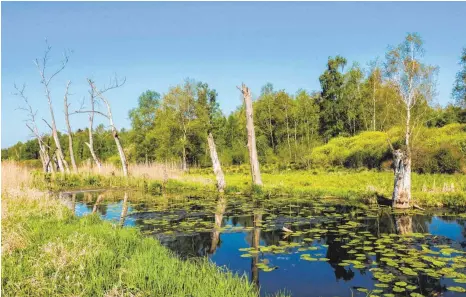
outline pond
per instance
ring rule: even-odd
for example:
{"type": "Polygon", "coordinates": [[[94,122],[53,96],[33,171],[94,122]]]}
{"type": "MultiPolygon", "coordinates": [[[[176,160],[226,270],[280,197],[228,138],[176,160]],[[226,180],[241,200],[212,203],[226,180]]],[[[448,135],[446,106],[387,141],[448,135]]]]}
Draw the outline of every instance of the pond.
{"type": "Polygon", "coordinates": [[[152,196],[135,192],[106,192],[62,193],[61,198],[79,217],[96,211],[105,219],[121,225],[138,227],[144,235],[154,237],[181,257],[207,257],[218,266],[223,266],[240,274],[244,274],[259,287],[262,297],[282,290],[296,297],[307,296],[367,296],[369,291],[371,296],[466,296],[466,216],[464,212],[451,213],[444,210],[394,212],[388,207],[347,204],[340,200],[283,197],[260,199],[238,196],[217,197],[213,194],[188,193],[181,195],[152,196]]]}

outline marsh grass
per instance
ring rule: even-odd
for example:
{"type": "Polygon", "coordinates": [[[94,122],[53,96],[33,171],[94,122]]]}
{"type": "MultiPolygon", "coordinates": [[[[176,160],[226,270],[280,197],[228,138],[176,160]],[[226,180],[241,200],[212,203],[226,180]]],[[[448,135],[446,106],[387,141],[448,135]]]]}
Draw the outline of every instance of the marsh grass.
{"type": "Polygon", "coordinates": [[[64,206],[57,201],[45,195],[26,196],[20,193],[9,192],[3,195],[2,201],[7,207],[7,213],[2,222],[2,296],[9,296],[216,296],[258,296],[257,289],[244,278],[236,275],[205,260],[192,260],[184,261],[178,258],[152,238],[144,238],[135,228],[118,228],[111,224],[100,220],[97,215],[90,215],[83,218],[77,218],[64,206]]]}
{"type": "MultiPolygon", "coordinates": [[[[362,170],[358,171],[352,170],[325,171],[321,170],[304,170],[266,171],[262,175],[264,186],[260,189],[252,187],[250,177],[246,166],[225,167],[227,185],[226,192],[230,194],[239,194],[253,196],[273,197],[280,196],[305,196],[327,198],[339,198],[374,203],[381,197],[390,199],[393,187],[393,173],[389,171],[362,170]]],[[[29,173],[27,168],[20,166],[13,162],[2,162],[2,187],[33,187],[43,190],[56,191],[74,189],[134,189],[157,195],[163,193],[176,193],[193,191],[208,192],[215,192],[215,177],[208,169],[192,170],[189,174],[185,173],[169,179],[165,184],[162,179],[151,178],[147,175],[132,175],[128,178],[119,175],[90,173],[82,172],[78,174],[47,174],[37,171],[29,173]]],[[[437,207],[466,207],[466,174],[420,174],[412,173],[412,193],[414,201],[419,205],[437,207]]]]}
{"type": "MultiPolygon", "coordinates": [[[[339,171],[335,172],[317,171],[286,171],[281,173],[266,173],[261,176],[265,185],[261,190],[269,196],[290,195],[321,197],[334,197],[367,201],[374,201],[378,197],[390,198],[393,187],[393,172],[365,171],[339,171]]],[[[412,191],[415,202],[420,205],[431,206],[466,206],[466,175],[462,174],[447,175],[443,174],[412,174],[412,191]]],[[[245,174],[227,174],[226,181],[228,186],[227,191],[232,192],[243,191],[250,188],[250,177],[245,174]]]]}

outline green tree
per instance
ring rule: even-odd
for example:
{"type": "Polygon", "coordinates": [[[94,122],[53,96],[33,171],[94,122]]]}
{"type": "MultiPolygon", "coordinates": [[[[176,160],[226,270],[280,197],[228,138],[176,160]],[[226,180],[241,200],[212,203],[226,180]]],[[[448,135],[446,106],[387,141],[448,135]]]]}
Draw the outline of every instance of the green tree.
{"type": "Polygon", "coordinates": [[[461,68],[459,72],[457,73],[455,83],[452,94],[454,98],[455,98],[458,105],[463,108],[466,108],[466,48],[464,48],[459,63],[461,68]]]}
{"type": "Polygon", "coordinates": [[[405,115],[404,142],[404,146],[396,151],[392,148],[394,156],[395,168],[395,181],[393,195],[393,207],[400,208],[405,208],[410,207],[411,195],[411,178],[412,142],[414,130],[423,118],[425,108],[431,100],[435,94],[435,80],[436,68],[422,63],[422,59],[424,52],[422,40],[418,34],[408,34],[403,43],[392,49],[387,53],[386,60],[387,74],[391,84],[396,89],[400,99],[398,106],[400,111],[405,115]]]}
{"type": "Polygon", "coordinates": [[[320,109],[321,113],[320,120],[320,131],[327,142],[331,137],[339,135],[340,133],[344,131],[344,119],[342,116],[342,107],[340,104],[344,82],[344,76],[342,72],[348,60],[340,56],[336,56],[335,58],[329,57],[326,70],[319,78],[322,90],[321,92],[320,109]]]}
{"type": "Polygon", "coordinates": [[[156,139],[153,129],[154,131],[156,112],[160,105],[160,94],[154,91],[148,90],[140,95],[138,99],[138,107],[130,110],[129,113],[132,128],[130,140],[134,146],[134,155],[137,162],[143,161],[147,163],[155,160],[155,153],[156,139]]]}

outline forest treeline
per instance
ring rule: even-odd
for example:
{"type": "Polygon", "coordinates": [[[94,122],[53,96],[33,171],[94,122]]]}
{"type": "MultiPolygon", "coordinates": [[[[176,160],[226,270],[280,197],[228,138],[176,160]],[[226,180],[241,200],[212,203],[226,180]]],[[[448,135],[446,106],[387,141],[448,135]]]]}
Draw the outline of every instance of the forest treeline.
{"type": "MultiPolygon", "coordinates": [[[[294,94],[275,89],[271,83],[265,84],[254,99],[253,108],[259,158],[261,164],[296,169],[323,167],[333,167],[390,169],[392,155],[387,140],[391,142],[395,148],[402,145],[402,134],[406,111],[399,103],[399,94],[386,74],[387,63],[372,62],[366,71],[356,63],[349,66],[345,58],[337,56],[329,58],[325,69],[319,78],[321,90],[314,92],[300,90],[294,94]]],[[[129,111],[131,126],[130,130],[120,129],[119,137],[129,162],[145,163],[173,161],[188,167],[205,167],[211,164],[206,136],[209,131],[213,134],[222,166],[248,163],[246,120],[243,104],[229,115],[223,114],[218,105],[217,92],[206,83],[188,79],[162,94],[150,89],[139,96],[137,107],[129,111]]],[[[413,170],[418,172],[443,173],[466,172],[466,53],[465,49],[460,60],[460,68],[452,93],[457,102],[443,107],[433,103],[430,98],[419,98],[420,102],[412,112],[418,128],[413,136],[413,170]]],[[[100,160],[120,164],[118,152],[114,144],[111,130],[101,124],[94,129],[94,149],[100,160]]],[[[35,139],[2,150],[2,159],[33,160],[40,164],[39,144],[35,139]]],[[[74,156],[77,163],[91,162],[92,157],[86,145],[88,138],[88,127],[72,132],[74,156]]],[[[66,159],[69,159],[67,134],[58,133],[66,159]]],[[[55,145],[53,139],[46,135],[43,140],[52,150],[55,145]]]]}

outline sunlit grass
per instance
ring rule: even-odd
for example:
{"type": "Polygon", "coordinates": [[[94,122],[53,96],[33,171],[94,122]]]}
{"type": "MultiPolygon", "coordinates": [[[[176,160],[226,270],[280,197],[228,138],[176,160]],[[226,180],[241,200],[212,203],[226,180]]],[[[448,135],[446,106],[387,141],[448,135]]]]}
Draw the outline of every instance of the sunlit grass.
{"type": "Polygon", "coordinates": [[[2,296],[9,296],[201,296],[258,296],[257,289],[244,277],[240,277],[205,260],[192,260],[184,261],[178,258],[152,238],[144,238],[135,228],[119,228],[100,220],[96,214],[78,219],[68,209],[57,201],[42,195],[27,197],[21,194],[3,193],[2,202],[8,209],[2,221],[2,296]]]}

